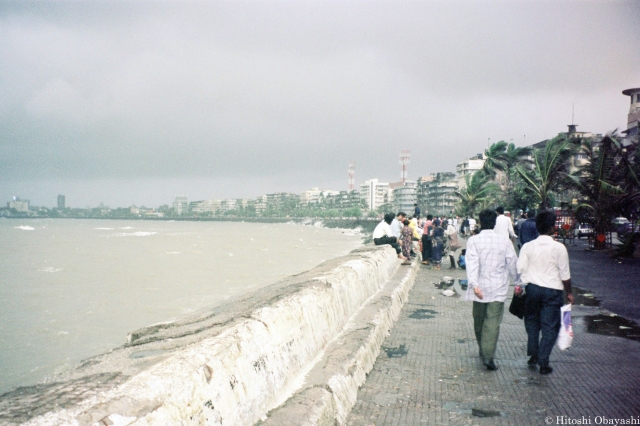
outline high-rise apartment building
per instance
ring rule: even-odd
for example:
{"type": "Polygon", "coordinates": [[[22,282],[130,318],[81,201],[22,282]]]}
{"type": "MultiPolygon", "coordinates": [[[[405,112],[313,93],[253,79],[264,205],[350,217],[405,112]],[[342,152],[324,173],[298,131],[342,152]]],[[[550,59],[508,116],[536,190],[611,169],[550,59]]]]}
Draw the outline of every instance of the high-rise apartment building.
{"type": "Polygon", "coordinates": [[[366,205],[369,210],[375,210],[382,205],[386,203],[388,198],[389,184],[379,182],[378,179],[370,179],[360,185],[360,197],[365,201],[366,205]]]}
{"type": "Polygon", "coordinates": [[[58,195],[57,198],[57,207],[59,210],[63,210],[66,208],[65,195],[58,195]]]}
{"type": "Polygon", "coordinates": [[[455,193],[458,189],[458,182],[455,173],[447,172],[442,173],[437,173],[435,179],[428,183],[427,208],[429,213],[434,215],[448,215],[452,214],[455,208],[455,203],[459,200],[455,193]]]}
{"type": "Polygon", "coordinates": [[[417,202],[417,185],[416,181],[405,180],[403,185],[393,188],[393,207],[396,212],[404,212],[411,216],[414,211],[414,206],[417,202]]]}

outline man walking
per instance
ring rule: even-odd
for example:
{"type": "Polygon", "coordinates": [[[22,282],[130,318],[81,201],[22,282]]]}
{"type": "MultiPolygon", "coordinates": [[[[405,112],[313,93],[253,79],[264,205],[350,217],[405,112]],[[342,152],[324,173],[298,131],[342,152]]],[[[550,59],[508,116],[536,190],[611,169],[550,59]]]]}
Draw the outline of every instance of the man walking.
{"type": "Polygon", "coordinates": [[[506,236],[508,238],[515,238],[516,236],[514,230],[513,225],[510,218],[504,215],[504,207],[500,206],[496,208],[497,216],[495,225],[494,230],[498,234],[506,236]]]}
{"type": "MultiPolygon", "coordinates": [[[[572,304],[574,300],[571,290],[571,285],[568,253],[566,247],[562,244],[553,240],[552,236],[555,231],[556,215],[550,211],[542,211],[536,216],[535,223],[540,236],[534,240],[523,245],[517,264],[517,269],[521,274],[522,282],[526,283],[525,315],[524,319],[525,327],[528,337],[527,354],[530,358],[527,364],[532,365],[538,364],[540,368],[540,374],[550,374],[554,370],[549,365],[549,358],[558,335],[561,324],[561,308],[564,302],[563,291],[566,291],[568,302],[572,304]]],[[[516,294],[520,294],[522,289],[516,288],[516,294]]]]}
{"type": "Polygon", "coordinates": [[[539,235],[538,231],[536,227],[535,212],[533,209],[528,212],[528,218],[520,227],[519,232],[519,236],[521,247],[525,244],[536,239],[539,235]]]}
{"type": "Polygon", "coordinates": [[[480,222],[482,231],[468,240],[466,250],[466,258],[468,287],[465,299],[473,301],[473,309],[474,329],[479,348],[479,353],[483,363],[489,371],[493,371],[498,369],[494,361],[500,326],[504,311],[504,303],[507,294],[510,278],[520,285],[516,269],[517,257],[511,241],[507,238],[494,232],[497,214],[492,210],[485,210],[480,213],[480,222]]]}

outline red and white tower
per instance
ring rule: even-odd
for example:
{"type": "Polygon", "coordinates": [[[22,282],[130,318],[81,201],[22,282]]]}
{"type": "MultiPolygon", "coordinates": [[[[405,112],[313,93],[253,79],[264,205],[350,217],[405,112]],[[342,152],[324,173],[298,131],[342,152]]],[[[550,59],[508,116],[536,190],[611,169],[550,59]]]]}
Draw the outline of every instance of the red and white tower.
{"type": "Polygon", "coordinates": [[[356,163],[352,161],[349,165],[348,172],[348,189],[351,193],[355,188],[355,169],[356,163]]]}
{"type": "Polygon", "coordinates": [[[404,184],[407,179],[407,167],[410,161],[410,151],[408,150],[402,150],[400,154],[401,176],[401,180],[404,184]]]}

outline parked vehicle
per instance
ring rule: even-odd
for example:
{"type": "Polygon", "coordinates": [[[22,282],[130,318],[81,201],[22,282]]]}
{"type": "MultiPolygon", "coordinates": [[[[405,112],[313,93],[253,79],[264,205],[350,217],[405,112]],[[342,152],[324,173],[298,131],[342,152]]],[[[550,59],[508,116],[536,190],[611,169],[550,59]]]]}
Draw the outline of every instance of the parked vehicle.
{"type": "Polygon", "coordinates": [[[629,223],[629,220],[623,217],[616,217],[612,222],[612,224],[616,227],[629,223]]]}
{"type": "Polygon", "coordinates": [[[631,222],[627,221],[627,222],[621,224],[617,226],[617,233],[620,234],[624,234],[633,232],[637,233],[640,232],[640,224],[636,223],[635,227],[631,222]]]}
{"type": "Polygon", "coordinates": [[[579,224],[577,228],[577,233],[578,239],[582,238],[584,236],[593,236],[594,232],[594,231],[590,224],[586,224],[582,223],[584,224],[579,224]]]}

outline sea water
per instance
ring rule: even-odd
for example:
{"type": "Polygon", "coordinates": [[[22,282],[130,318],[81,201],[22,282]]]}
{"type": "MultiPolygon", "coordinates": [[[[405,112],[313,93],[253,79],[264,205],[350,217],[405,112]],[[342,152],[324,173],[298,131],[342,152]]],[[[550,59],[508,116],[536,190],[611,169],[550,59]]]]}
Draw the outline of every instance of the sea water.
{"type": "Polygon", "coordinates": [[[271,224],[232,222],[85,220],[73,219],[48,219],[26,220],[0,219],[0,394],[16,387],[53,379],[57,373],[76,366],[83,359],[106,352],[124,343],[128,332],[159,322],[169,321],[268,285],[286,277],[312,268],[325,260],[345,254],[361,245],[362,239],[358,234],[341,230],[292,224],[271,224]]]}

